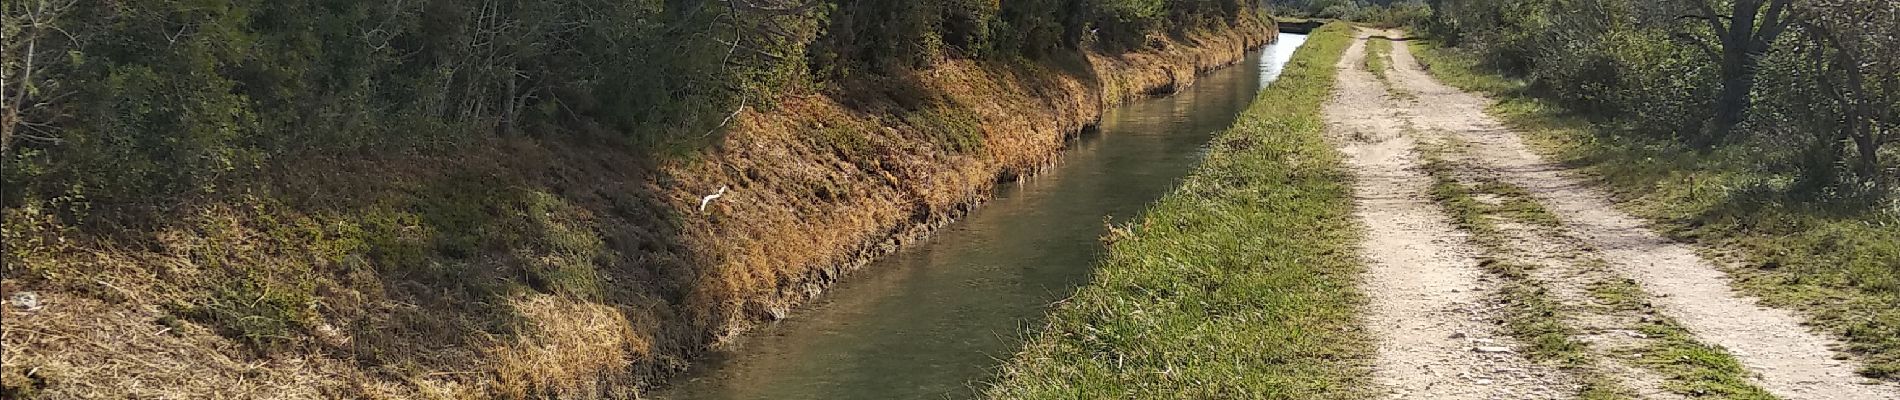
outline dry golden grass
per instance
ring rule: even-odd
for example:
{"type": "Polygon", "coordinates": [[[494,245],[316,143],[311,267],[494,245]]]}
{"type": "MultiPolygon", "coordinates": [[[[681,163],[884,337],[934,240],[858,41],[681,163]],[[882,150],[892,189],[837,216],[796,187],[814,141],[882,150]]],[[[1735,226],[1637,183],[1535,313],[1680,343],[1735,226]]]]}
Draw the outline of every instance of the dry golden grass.
{"type": "Polygon", "coordinates": [[[312,355],[261,359],[242,356],[237,342],[218,335],[198,325],[186,323],[171,328],[154,322],[158,317],[155,311],[117,306],[81,296],[42,292],[41,299],[47,305],[34,313],[5,305],[4,358],[6,380],[27,380],[46,387],[47,397],[101,399],[128,398],[322,398],[341,389],[335,364],[312,355]]]}
{"type": "Polygon", "coordinates": [[[632,380],[629,368],[632,360],[645,357],[651,349],[649,343],[631,331],[635,325],[610,307],[558,296],[541,294],[525,294],[511,301],[513,307],[521,314],[526,334],[518,341],[501,343],[485,352],[494,360],[498,391],[508,397],[525,398],[551,395],[561,398],[581,398],[613,392],[612,383],[632,380]]]}
{"type": "Polygon", "coordinates": [[[682,210],[696,205],[700,196],[728,184],[734,190],[708,208],[704,225],[688,224],[685,235],[690,246],[711,252],[711,272],[700,276],[690,309],[704,326],[724,327],[714,335],[727,338],[758,320],[773,318],[816,295],[824,286],[873,257],[923,235],[986,199],[998,179],[1027,174],[1054,161],[1067,139],[1098,119],[1105,106],[1129,100],[1151,88],[1190,82],[1200,72],[1229,64],[1266,39],[1260,32],[1195,35],[1188,44],[1157,37],[1169,51],[1112,56],[1092,54],[1087,58],[1095,76],[1110,78],[1094,82],[1040,65],[1023,66],[952,60],[910,77],[913,90],[930,95],[921,108],[949,108],[977,116],[984,145],[981,154],[961,154],[917,143],[929,127],[879,122],[890,115],[908,114],[899,101],[851,105],[823,95],[787,99],[778,113],[746,113],[720,150],[663,169],[665,175],[681,184],[669,192],[682,210]],[[812,139],[841,128],[863,141],[846,144],[812,139]],[[847,195],[835,201],[823,200],[826,187],[843,187],[847,195]]]}

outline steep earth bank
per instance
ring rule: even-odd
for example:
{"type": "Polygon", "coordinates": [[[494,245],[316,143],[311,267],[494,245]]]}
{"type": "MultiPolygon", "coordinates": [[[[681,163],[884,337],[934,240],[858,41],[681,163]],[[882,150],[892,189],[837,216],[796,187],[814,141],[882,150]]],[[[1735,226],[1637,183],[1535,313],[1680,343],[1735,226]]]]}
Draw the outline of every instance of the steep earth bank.
{"type": "Polygon", "coordinates": [[[176,218],[130,238],[86,235],[34,210],[8,210],[7,253],[18,273],[4,278],[4,382],[8,396],[295,398],[627,397],[686,364],[694,355],[756,323],[779,318],[867,260],[916,240],[986,199],[993,186],[1056,161],[1067,139],[1086,130],[1108,105],[1191,82],[1196,73],[1235,62],[1274,35],[1268,25],[1249,19],[1225,30],[1153,39],[1143,49],[1123,54],[1092,53],[1040,63],[948,60],[904,76],[869,78],[737,111],[717,146],[656,163],[610,141],[507,137],[398,154],[311,156],[270,169],[271,181],[168,209],[176,218]],[[722,190],[724,194],[701,207],[702,197],[722,190]]]}

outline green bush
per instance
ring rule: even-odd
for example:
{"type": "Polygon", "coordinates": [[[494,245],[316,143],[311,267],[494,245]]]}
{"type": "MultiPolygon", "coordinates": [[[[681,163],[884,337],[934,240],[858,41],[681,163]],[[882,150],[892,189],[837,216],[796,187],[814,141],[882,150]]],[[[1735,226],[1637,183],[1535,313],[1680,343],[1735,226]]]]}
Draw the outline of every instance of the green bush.
{"type": "MultiPolygon", "coordinates": [[[[1696,13],[1676,5],[1617,0],[1554,1],[1438,0],[1427,32],[1439,40],[1477,54],[1485,67],[1528,79],[1534,94],[1621,128],[1618,133],[1631,133],[1706,147],[1711,130],[1722,129],[1715,121],[1716,100],[1722,87],[1719,43],[1701,20],[1680,17],[1696,13]]],[[[1878,160],[1859,151],[1846,120],[1853,116],[1869,127],[1858,132],[1893,131],[1900,107],[1877,106],[1851,113],[1827,89],[1852,83],[1845,76],[1858,73],[1871,86],[1843,93],[1883,93],[1879,77],[1900,62],[1886,39],[1873,31],[1891,31],[1891,19],[1837,19],[1838,14],[1816,5],[1789,15],[1800,20],[1796,30],[1758,52],[1750,70],[1755,82],[1745,119],[1737,134],[1725,135],[1728,144],[1760,148],[1761,169],[1797,173],[1804,183],[1793,190],[1883,195],[1883,167],[1859,160],[1878,160]],[[1838,50],[1843,46],[1858,46],[1851,53],[1838,50]],[[1838,59],[1843,53],[1857,59],[1838,59]]],[[[1837,0],[1844,6],[1880,8],[1876,1],[1837,0]]],[[[1884,96],[1874,95],[1860,102],[1885,104],[1884,96]]]]}
{"type": "MultiPolygon", "coordinates": [[[[445,0],[414,2],[249,0],[232,2],[80,2],[49,19],[35,43],[36,73],[31,82],[9,81],[9,89],[32,88],[38,124],[54,127],[58,140],[9,142],[4,156],[6,187],[0,194],[9,208],[34,198],[82,195],[108,213],[167,203],[174,196],[215,194],[280,160],[313,155],[424,148],[497,133],[608,133],[651,148],[694,146],[744,98],[764,98],[791,83],[802,69],[793,62],[803,51],[798,38],[748,37],[746,53],[727,46],[750,21],[666,8],[658,1],[562,0],[485,2],[445,0]]],[[[787,24],[792,36],[808,35],[815,27],[787,24]]],[[[7,8],[12,28],[24,10],[7,8]]]]}
{"type": "Polygon", "coordinates": [[[1698,61],[1699,53],[1690,46],[1654,39],[1663,32],[1649,31],[1618,30],[1609,34],[1601,44],[1604,53],[1620,73],[1620,77],[1605,100],[1606,111],[1623,116],[1629,126],[1659,137],[1669,137],[1677,133],[1698,131],[1711,110],[1717,79],[1713,69],[1698,61]]]}

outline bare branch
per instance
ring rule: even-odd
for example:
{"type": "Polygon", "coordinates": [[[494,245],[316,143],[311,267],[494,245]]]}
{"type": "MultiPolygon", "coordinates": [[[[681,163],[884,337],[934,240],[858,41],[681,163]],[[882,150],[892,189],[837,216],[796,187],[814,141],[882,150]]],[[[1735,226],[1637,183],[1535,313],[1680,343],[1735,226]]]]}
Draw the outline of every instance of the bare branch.
{"type": "Polygon", "coordinates": [[[1770,4],[1760,28],[1755,34],[1754,43],[1760,48],[1754,52],[1765,52],[1768,45],[1772,43],[1787,27],[1791,19],[1784,19],[1790,0],[1773,0],[1770,4]]]}
{"type": "MultiPolygon", "coordinates": [[[[711,39],[721,44],[729,45],[734,49],[740,49],[745,50],[749,53],[763,57],[765,57],[773,61],[782,61],[786,57],[754,48],[741,45],[736,42],[730,42],[716,38],[711,39]]],[[[728,58],[728,62],[730,58],[730,52],[728,58]]]]}
{"type": "Polygon", "coordinates": [[[1683,42],[1693,45],[1712,59],[1718,60],[1721,58],[1720,51],[1706,39],[1686,32],[1676,32],[1673,36],[1683,42]]]}
{"type": "Polygon", "coordinates": [[[1699,11],[1703,13],[1702,18],[1717,35],[1723,35],[1728,29],[1718,18],[1725,17],[1716,12],[1707,0],[1693,0],[1692,2],[1696,5],[1699,11]]]}
{"type": "Polygon", "coordinates": [[[800,14],[813,8],[822,3],[820,0],[807,0],[802,4],[779,7],[766,6],[755,4],[747,0],[727,0],[729,7],[736,11],[753,14],[759,14],[776,16],[800,14]]]}
{"type": "Polygon", "coordinates": [[[50,144],[64,144],[64,139],[56,137],[34,135],[21,132],[15,132],[11,135],[16,138],[21,139],[50,144]]]}

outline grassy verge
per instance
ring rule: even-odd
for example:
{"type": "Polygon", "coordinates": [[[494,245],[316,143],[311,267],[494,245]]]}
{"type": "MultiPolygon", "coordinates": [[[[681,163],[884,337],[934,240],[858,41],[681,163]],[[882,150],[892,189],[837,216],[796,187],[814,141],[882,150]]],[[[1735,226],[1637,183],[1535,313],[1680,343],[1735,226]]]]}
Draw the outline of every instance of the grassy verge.
{"type": "Polygon", "coordinates": [[[1264,91],[1234,127],[1218,136],[1203,164],[1173,192],[1152,206],[1141,221],[1111,238],[1110,252],[1093,281],[1053,312],[1048,323],[1003,369],[1001,378],[986,394],[993,398],[1358,398],[1361,370],[1349,360],[1365,358],[1370,347],[1355,327],[1356,277],[1360,267],[1353,248],[1358,238],[1350,213],[1349,177],[1340,167],[1340,157],[1323,139],[1320,105],[1331,93],[1337,60],[1350,42],[1350,28],[1341,23],[1320,28],[1293,58],[1282,77],[1264,91]]]}
{"type": "Polygon", "coordinates": [[[1415,53],[1432,74],[1451,85],[1491,94],[1500,101],[1490,111],[1520,131],[1546,155],[1596,176],[1628,211],[1655,222],[1658,230],[1676,239],[1699,244],[1717,258],[1734,261],[1730,271],[1740,289],[1775,306],[1803,310],[1814,324],[1847,340],[1847,351],[1865,357],[1864,376],[1900,381],[1900,307],[1900,255],[1900,204],[1893,200],[1819,199],[1795,189],[1793,172],[1767,166],[1748,144],[1699,153],[1662,140],[1621,134],[1614,124],[1580,118],[1561,108],[1526,95],[1523,82],[1488,72],[1469,57],[1414,40],[1415,53]]]}

